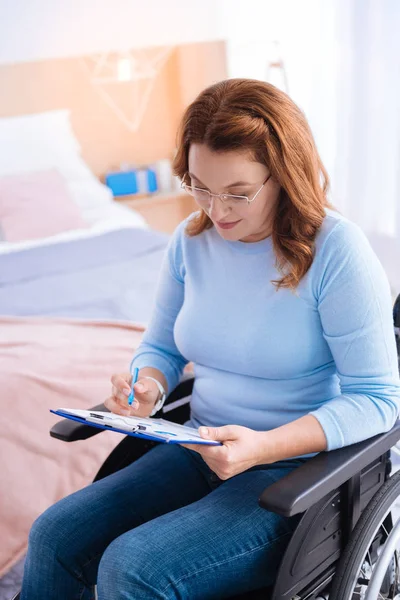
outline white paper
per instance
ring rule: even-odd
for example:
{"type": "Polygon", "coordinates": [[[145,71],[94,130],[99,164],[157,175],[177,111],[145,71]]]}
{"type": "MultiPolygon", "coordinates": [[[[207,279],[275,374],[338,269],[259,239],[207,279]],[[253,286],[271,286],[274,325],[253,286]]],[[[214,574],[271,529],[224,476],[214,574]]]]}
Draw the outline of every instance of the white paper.
{"type": "Polygon", "coordinates": [[[154,437],[163,441],[174,441],[183,443],[197,443],[201,442],[211,445],[220,445],[219,442],[204,440],[200,435],[197,429],[174,423],[170,421],[160,418],[143,418],[118,415],[114,413],[101,411],[91,411],[78,409],[64,408],[59,408],[58,411],[85,419],[89,423],[93,423],[110,426],[128,432],[135,432],[154,437]]]}

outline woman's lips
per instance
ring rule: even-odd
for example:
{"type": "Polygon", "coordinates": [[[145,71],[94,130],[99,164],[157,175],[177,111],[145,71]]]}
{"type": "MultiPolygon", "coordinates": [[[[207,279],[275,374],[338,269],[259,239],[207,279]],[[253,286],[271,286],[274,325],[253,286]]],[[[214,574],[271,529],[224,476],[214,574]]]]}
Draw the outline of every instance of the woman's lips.
{"type": "Polygon", "coordinates": [[[237,221],[224,223],[218,222],[217,223],[218,227],[219,227],[222,229],[229,229],[233,228],[236,224],[240,222],[240,220],[237,221]]]}

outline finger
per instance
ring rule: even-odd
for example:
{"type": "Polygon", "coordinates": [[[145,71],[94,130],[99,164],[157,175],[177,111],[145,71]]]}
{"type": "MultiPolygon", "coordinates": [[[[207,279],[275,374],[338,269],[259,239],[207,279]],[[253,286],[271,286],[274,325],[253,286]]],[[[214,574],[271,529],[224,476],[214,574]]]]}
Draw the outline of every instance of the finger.
{"type": "Polygon", "coordinates": [[[104,403],[105,407],[112,412],[116,414],[119,414],[123,416],[128,416],[132,413],[130,409],[132,408],[127,405],[125,406],[122,406],[116,401],[114,397],[109,397],[104,403]]]}
{"type": "Polygon", "coordinates": [[[151,383],[147,380],[143,379],[139,379],[134,385],[133,388],[134,392],[140,395],[153,394],[155,390],[154,388],[155,384],[151,383]]]}
{"type": "Polygon", "coordinates": [[[202,438],[222,442],[235,439],[238,437],[234,429],[229,425],[216,428],[203,426],[199,428],[199,432],[202,438]]]}
{"type": "Polygon", "coordinates": [[[112,386],[112,391],[111,396],[118,400],[123,402],[126,403],[127,399],[131,392],[131,390],[128,386],[122,390],[114,386],[112,386]]]}
{"type": "Polygon", "coordinates": [[[112,387],[112,396],[117,399],[124,403],[125,403],[131,392],[131,388],[128,382],[120,376],[116,375],[111,378],[116,383],[112,387]],[[122,385],[120,384],[122,380],[122,385]]]}
{"type": "Polygon", "coordinates": [[[125,389],[122,393],[122,391],[118,391],[118,389],[113,395],[113,397],[121,403],[123,404],[127,404],[129,395],[130,395],[131,390],[126,391],[125,389]]]}
{"type": "Polygon", "coordinates": [[[125,410],[129,409],[129,415],[135,415],[139,409],[141,405],[145,405],[146,403],[144,401],[140,400],[134,396],[131,404],[129,404],[129,398],[125,394],[117,393],[113,398],[120,408],[125,410]]]}
{"type": "Polygon", "coordinates": [[[201,454],[201,449],[198,444],[186,444],[182,443],[178,445],[180,445],[185,448],[189,449],[190,450],[196,451],[197,453],[201,454]]]}
{"type": "Polygon", "coordinates": [[[185,443],[181,443],[180,445],[190,450],[193,450],[200,454],[205,458],[207,457],[215,459],[217,458],[222,448],[225,448],[220,445],[194,444],[185,443]]]}
{"type": "Polygon", "coordinates": [[[115,392],[111,397],[118,406],[122,409],[132,409],[136,411],[139,407],[139,403],[138,401],[134,399],[132,405],[129,405],[128,401],[128,397],[123,393],[115,392]]]}
{"type": "Polygon", "coordinates": [[[134,397],[138,399],[139,402],[146,403],[153,403],[158,395],[158,388],[154,389],[153,384],[149,384],[148,382],[144,382],[139,380],[138,382],[134,384],[133,389],[134,397]]]}
{"type": "Polygon", "coordinates": [[[139,402],[139,399],[134,397],[131,405],[129,404],[129,400],[125,393],[120,393],[116,392],[112,397],[114,401],[121,409],[125,410],[129,410],[129,412],[123,414],[127,414],[135,416],[140,407],[140,404],[147,404],[143,401],[139,402]]]}
{"type": "Polygon", "coordinates": [[[114,374],[111,378],[111,383],[119,390],[123,390],[127,388],[130,389],[132,378],[132,376],[128,373],[124,374],[114,374]]]}
{"type": "Polygon", "coordinates": [[[129,402],[127,398],[126,398],[122,401],[118,399],[117,400],[118,405],[123,409],[126,409],[135,411],[139,408],[140,404],[137,399],[134,399],[130,405],[129,402]]]}

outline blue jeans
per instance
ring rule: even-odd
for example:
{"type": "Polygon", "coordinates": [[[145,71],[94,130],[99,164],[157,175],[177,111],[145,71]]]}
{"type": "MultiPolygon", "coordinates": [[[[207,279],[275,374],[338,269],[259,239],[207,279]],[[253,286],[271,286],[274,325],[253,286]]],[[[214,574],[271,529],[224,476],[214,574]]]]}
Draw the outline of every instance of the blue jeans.
{"type": "Polygon", "coordinates": [[[221,599],[273,584],[283,552],[298,521],[298,517],[285,518],[258,507],[258,499],[263,489],[303,463],[305,459],[294,459],[253,468],[222,482],[197,453],[177,445],[160,444],[129,466],[63,499],[44,512],[33,524],[30,534],[21,596],[22,600],[93,600],[95,583],[99,600],[196,600],[221,599]]]}

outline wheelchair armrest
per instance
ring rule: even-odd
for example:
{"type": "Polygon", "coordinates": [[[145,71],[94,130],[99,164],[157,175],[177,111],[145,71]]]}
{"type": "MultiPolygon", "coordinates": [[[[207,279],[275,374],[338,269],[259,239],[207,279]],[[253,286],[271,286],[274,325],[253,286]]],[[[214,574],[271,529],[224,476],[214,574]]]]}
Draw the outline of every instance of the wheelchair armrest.
{"type": "Polygon", "coordinates": [[[391,430],[358,443],[328,452],[324,451],[313,457],[283,478],[266,488],[262,493],[259,499],[259,505],[263,508],[287,517],[304,512],[330,492],[338,488],[353,476],[380,456],[384,454],[400,440],[400,418],[391,430]]]}
{"type": "MultiPolygon", "coordinates": [[[[50,436],[63,441],[70,442],[87,439],[102,432],[103,430],[76,422],[68,419],[62,419],[53,426],[50,431],[50,436]]],[[[194,380],[193,376],[189,374],[185,374],[177,385],[168,396],[163,406],[167,408],[166,413],[173,410],[176,406],[175,403],[188,396],[192,393],[193,384],[194,380]]],[[[109,412],[103,403],[88,409],[93,410],[109,412]]]]}
{"type": "MultiPolygon", "coordinates": [[[[62,419],[53,426],[50,431],[50,436],[63,441],[70,442],[87,439],[102,432],[103,430],[74,421],[67,419],[62,419]]],[[[94,410],[99,411],[110,412],[103,403],[90,408],[89,410],[94,410]]]]}

